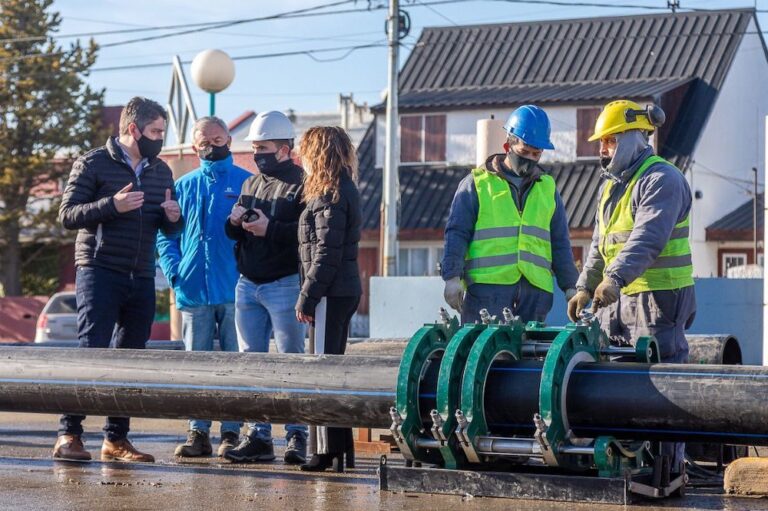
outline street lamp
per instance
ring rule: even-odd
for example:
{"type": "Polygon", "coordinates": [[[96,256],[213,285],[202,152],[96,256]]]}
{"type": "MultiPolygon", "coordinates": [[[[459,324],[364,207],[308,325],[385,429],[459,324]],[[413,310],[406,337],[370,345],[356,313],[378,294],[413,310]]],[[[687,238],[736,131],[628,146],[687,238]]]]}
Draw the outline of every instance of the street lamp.
{"type": "Polygon", "coordinates": [[[231,84],[235,76],[235,68],[234,63],[230,57],[223,51],[214,49],[210,49],[197,54],[193,60],[191,66],[192,77],[197,86],[210,94],[210,114],[212,117],[215,113],[215,94],[224,90],[231,84]]]}

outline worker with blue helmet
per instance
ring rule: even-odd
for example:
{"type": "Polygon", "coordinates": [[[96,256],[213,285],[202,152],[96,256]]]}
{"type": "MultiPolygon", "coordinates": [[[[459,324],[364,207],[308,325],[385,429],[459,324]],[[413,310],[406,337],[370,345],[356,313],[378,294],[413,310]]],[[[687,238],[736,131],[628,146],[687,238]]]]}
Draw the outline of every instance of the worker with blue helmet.
{"type": "Polygon", "coordinates": [[[445,231],[445,248],[440,273],[445,283],[444,297],[450,306],[460,312],[464,323],[478,321],[481,309],[487,309],[490,314],[502,317],[503,308],[508,308],[523,321],[544,321],[552,305],[555,282],[569,300],[574,294],[578,273],[574,263],[569,237],[568,223],[564,206],[553,179],[538,164],[544,150],[552,150],[550,121],[545,111],[534,105],[524,105],[512,112],[504,126],[507,136],[503,153],[490,155],[482,167],[473,169],[461,182],[455,194],[445,231]]]}

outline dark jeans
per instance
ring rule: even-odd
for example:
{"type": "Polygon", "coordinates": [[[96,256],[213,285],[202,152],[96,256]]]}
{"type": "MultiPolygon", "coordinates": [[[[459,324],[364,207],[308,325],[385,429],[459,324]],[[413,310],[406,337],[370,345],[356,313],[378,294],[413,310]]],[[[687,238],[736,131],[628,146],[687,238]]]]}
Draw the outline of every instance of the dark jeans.
{"type": "MultiPolygon", "coordinates": [[[[321,328],[324,332],[324,354],[345,354],[349,329],[351,319],[357,309],[359,302],[359,297],[326,297],[326,307],[324,317],[316,311],[315,319],[316,339],[321,328]]],[[[336,454],[345,452],[354,445],[351,428],[319,427],[318,432],[319,453],[326,454],[336,454]]]]}
{"type": "MultiPolygon", "coordinates": [[[[78,335],[81,348],[108,348],[113,341],[115,348],[144,349],[149,336],[155,312],[155,299],[154,278],[136,278],[129,274],[98,267],[78,267],[76,274],[76,288],[78,315],[78,335]]],[[[129,430],[129,417],[108,417],[104,428],[106,439],[114,441],[126,438],[129,430]]],[[[82,423],[85,417],[81,415],[62,415],[58,435],[66,434],[83,435],[82,423]]]]}

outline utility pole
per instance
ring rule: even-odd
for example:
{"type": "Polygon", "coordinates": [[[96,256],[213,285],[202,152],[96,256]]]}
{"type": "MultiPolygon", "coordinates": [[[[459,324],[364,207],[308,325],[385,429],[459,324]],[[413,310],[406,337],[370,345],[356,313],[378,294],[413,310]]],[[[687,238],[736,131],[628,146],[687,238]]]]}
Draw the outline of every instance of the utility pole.
{"type": "MultiPolygon", "coordinates": [[[[763,296],[762,298],[763,310],[762,361],[763,365],[768,365],[768,279],[764,268],[763,273],[763,296]]],[[[768,201],[764,200],[763,209],[764,248],[766,246],[765,242],[768,241],[768,201]]],[[[768,142],[768,131],[764,131],[765,135],[763,152],[764,156],[764,169],[768,168],[768,142]]],[[[768,115],[764,120],[764,126],[768,130],[768,115]]]]}
{"type": "Polygon", "coordinates": [[[383,276],[394,276],[397,272],[397,237],[398,231],[397,216],[399,189],[398,178],[399,156],[399,138],[398,91],[399,69],[398,61],[399,49],[400,16],[398,0],[390,0],[387,24],[388,38],[388,86],[386,112],[385,144],[386,148],[383,176],[382,211],[380,226],[382,230],[382,263],[381,268],[383,276]]]}
{"type": "Polygon", "coordinates": [[[753,202],[753,264],[757,264],[758,260],[757,256],[758,254],[758,234],[757,236],[758,228],[757,224],[758,206],[758,171],[757,167],[752,167],[754,179],[753,202]]]}

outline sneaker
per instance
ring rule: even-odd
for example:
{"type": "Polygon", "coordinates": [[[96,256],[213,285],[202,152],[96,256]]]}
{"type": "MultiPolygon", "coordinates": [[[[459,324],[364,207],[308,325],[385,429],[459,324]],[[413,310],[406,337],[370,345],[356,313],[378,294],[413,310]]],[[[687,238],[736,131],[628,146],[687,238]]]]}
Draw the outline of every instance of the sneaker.
{"type": "Polygon", "coordinates": [[[275,460],[274,448],[272,440],[265,440],[257,438],[253,438],[246,436],[237,447],[228,451],[224,456],[228,460],[235,462],[245,463],[250,462],[266,462],[275,460]]]}
{"type": "Polygon", "coordinates": [[[189,430],[186,443],[179,445],[176,449],[174,453],[175,456],[184,457],[197,457],[210,456],[212,452],[212,447],[208,433],[197,430],[189,430]]]}
{"type": "Polygon", "coordinates": [[[284,462],[291,464],[302,464],[306,463],[306,456],[307,444],[306,439],[301,435],[293,435],[289,440],[284,455],[284,462]]]}
{"type": "Polygon", "coordinates": [[[230,451],[236,447],[238,443],[239,438],[239,434],[232,432],[222,433],[220,444],[217,453],[219,457],[225,457],[226,453],[230,451]]]}

